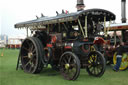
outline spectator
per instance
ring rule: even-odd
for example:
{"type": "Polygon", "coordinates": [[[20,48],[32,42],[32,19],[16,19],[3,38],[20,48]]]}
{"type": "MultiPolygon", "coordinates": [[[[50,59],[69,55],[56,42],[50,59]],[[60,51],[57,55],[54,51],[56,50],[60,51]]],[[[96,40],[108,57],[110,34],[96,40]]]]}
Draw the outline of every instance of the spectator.
{"type": "Polygon", "coordinates": [[[113,70],[117,72],[117,70],[118,72],[121,64],[122,58],[123,53],[128,52],[128,46],[124,46],[124,45],[123,41],[120,46],[116,48],[117,56],[116,55],[117,60],[116,64],[113,69],[113,70]]]}

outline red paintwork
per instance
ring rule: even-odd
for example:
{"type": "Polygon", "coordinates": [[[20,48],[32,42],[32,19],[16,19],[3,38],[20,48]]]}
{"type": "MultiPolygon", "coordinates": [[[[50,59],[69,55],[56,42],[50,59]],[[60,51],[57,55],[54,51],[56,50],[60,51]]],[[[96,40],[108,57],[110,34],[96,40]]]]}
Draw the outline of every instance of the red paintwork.
{"type": "Polygon", "coordinates": [[[67,49],[71,49],[73,47],[69,46],[66,46],[63,48],[67,49]]]}
{"type": "Polygon", "coordinates": [[[52,47],[52,44],[47,44],[47,47],[52,47]]]}
{"type": "Polygon", "coordinates": [[[104,39],[101,37],[97,37],[96,41],[95,39],[93,43],[96,44],[105,44],[106,43],[104,39]]]}
{"type": "Polygon", "coordinates": [[[51,42],[54,43],[56,43],[57,37],[56,36],[52,36],[51,42]]]}

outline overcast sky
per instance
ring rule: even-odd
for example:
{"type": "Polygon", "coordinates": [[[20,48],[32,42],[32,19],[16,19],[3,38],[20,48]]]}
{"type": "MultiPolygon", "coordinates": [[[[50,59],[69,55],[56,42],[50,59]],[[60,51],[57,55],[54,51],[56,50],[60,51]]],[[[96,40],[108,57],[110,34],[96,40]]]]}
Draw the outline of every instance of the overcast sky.
{"type": "MultiPolygon", "coordinates": [[[[14,28],[14,24],[20,22],[26,21],[34,19],[36,19],[36,15],[40,16],[41,12],[42,13],[46,16],[55,16],[57,10],[60,14],[62,10],[62,9],[67,10],[71,13],[76,11],[76,4],[77,0],[1,0],[0,3],[0,34],[5,34],[10,36],[25,35],[26,33],[25,31],[16,29],[14,28]]],[[[98,8],[104,9],[108,10],[112,12],[116,15],[116,22],[119,23],[121,22],[121,0],[84,0],[85,6],[86,6],[85,9],[98,8]]],[[[128,0],[126,4],[126,8],[128,11],[128,0]]],[[[128,16],[128,12],[127,10],[127,14],[128,16]]]]}

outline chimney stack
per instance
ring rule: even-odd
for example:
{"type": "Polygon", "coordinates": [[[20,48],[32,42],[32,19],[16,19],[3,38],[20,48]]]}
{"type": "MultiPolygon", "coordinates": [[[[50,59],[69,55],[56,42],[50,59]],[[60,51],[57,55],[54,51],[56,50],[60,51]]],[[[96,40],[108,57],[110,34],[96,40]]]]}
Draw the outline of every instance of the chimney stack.
{"type": "Polygon", "coordinates": [[[85,8],[84,1],[83,0],[77,0],[77,6],[76,4],[77,11],[85,10],[83,9],[85,8]]]}
{"type": "MultiPolygon", "coordinates": [[[[121,12],[122,20],[121,18],[122,22],[122,23],[126,23],[126,19],[127,21],[126,16],[126,0],[121,0],[121,12]]],[[[125,32],[126,34],[126,30],[122,30],[122,41],[125,42],[126,42],[126,38],[125,40],[126,37],[125,32]]]]}
{"type": "Polygon", "coordinates": [[[126,23],[126,0],[121,0],[121,13],[122,19],[122,23],[126,23]]]}

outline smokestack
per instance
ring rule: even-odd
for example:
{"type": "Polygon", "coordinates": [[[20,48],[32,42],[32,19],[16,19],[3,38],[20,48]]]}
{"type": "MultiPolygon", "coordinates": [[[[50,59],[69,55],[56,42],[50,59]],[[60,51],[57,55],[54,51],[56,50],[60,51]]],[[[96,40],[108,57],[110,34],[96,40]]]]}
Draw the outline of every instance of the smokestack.
{"type": "Polygon", "coordinates": [[[121,13],[122,19],[122,23],[126,23],[126,0],[121,0],[121,13]]]}
{"type": "Polygon", "coordinates": [[[83,9],[85,8],[84,1],[83,0],[77,0],[77,6],[76,4],[77,11],[85,10],[83,9]]]}
{"type": "MultiPolygon", "coordinates": [[[[121,0],[121,12],[122,20],[121,18],[122,22],[122,23],[126,23],[126,0],[121,0]]],[[[126,39],[125,36],[126,38],[125,34],[126,30],[122,30],[122,41],[125,42],[126,42],[126,39]]]]}

